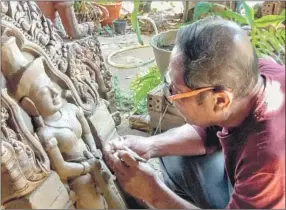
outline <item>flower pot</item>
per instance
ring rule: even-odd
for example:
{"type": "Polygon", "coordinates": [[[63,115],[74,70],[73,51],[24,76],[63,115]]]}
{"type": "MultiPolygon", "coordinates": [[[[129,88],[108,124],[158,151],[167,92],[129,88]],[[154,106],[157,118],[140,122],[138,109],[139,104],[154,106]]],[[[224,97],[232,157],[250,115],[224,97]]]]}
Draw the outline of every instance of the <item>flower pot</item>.
{"type": "Polygon", "coordinates": [[[121,7],[121,2],[117,2],[119,3],[102,4],[101,5],[105,7],[107,10],[109,14],[109,17],[105,19],[101,22],[102,26],[107,25],[112,25],[112,24],[114,20],[119,18],[120,11],[121,7]]]}
{"type": "Polygon", "coordinates": [[[168,67],[170,58],[171,52],[175,43],[175,41],[177,34],[178,30],[168,30],[170,31],[162,32],[152,37],[150,44],[152,46],[155,57],[156,62],[159,70],[160,71],[162,76],[163,76],[168,67]]]}
{"type": "Polygon", "coordinates": [[[126,20],[117,20],[119,19],[113,21],[113,23],[114,29],[116,34],[125,34],[125,33],[127,22],[126,20]]]}

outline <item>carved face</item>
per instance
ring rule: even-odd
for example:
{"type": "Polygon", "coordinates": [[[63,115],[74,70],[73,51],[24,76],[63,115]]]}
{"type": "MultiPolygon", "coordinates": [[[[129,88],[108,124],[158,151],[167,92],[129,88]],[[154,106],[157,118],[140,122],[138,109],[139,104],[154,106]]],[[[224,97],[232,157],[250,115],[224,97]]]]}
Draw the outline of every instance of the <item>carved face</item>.
{"type": "Polygon", "coordinates": [[[1,108],[1,123],[2,125],[6,123],[6,121],[9,117],[9,115],[6,109],[2,107],[1,108]]]}
{"type": "Polygon", "coordinates": [[[56,87],[54,83],[47,77],[46,78],[42,78],[42,80],[33,85],[32,92],[31,90],[30,97],[31,99],[34,103],[39,112],[43,117],[52,115],[53,114],[60,110],[62,106],[62,100],[61,95],[59,91],[56,87]]]}

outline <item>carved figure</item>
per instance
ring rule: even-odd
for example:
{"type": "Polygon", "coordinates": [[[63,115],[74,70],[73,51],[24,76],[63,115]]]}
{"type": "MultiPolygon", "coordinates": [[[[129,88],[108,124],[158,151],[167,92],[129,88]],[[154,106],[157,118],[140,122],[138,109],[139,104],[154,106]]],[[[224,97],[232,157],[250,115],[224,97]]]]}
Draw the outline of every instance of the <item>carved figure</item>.
{"type": "MultiPolygon", "coordinates": [[[[106,98],[106,93],[111,91],[111,85],[108,89],[104,83],[108,84],[108,81],[103,78],[101,70],[101,63],[99,49],[100,49],[95,42],[99,42],[93,38],[87,38],[87,39],[77,41],[77,42],[73,43],[69,49],[69,57],[71,61],[76,64],[71,64],[69,69],[71,75],[73,71],[78,71],[77,74],[81,73],[81,77],[87,84],[93,88],[95,92],[99,91],[101,97],[106,98]]],[[[111,78],[108,79],[111,80],[111,78]]]]}
{"type": "Polygon", "coordinates": [[[46,168],[36,157],[34,152],[29,145],[24,144],[22,141],[23,137],[19,134],[18,135],[11,129],[7,123],[9,116],[8,112],[5,107],[1,107],[1,173],[1,187],[2,191],[1,196],[1,203],[5,208],[5,204],[14,199],[25,195],[29,193],[35,189],[39,184],[43,182],[49,173],[49,168],[46,168]]]}
{"type": "Polygon", "coordinates": [[[109,208],[126,208],[124,203],[111,178],[111,174],[101,157],[101,153],[97,149],[87,121],[81,109],[74,105],[63,101],[60,93],[55,85],[45,73],[42,57],[37,58],[31,62],[28,62],[24,55],[17,46],[14,37],[10,37],[2,46],[2,71],[7,81],[8,90],[13,96],[29,114],[35,118],[38,135],[50,159],[52,168],[56,171],[63,180],[67,180],[71,188],[76,194],[78,198],[77,206],[81,208],[98,208],[100,209],[107,208],[107,202],[109,208]]]}

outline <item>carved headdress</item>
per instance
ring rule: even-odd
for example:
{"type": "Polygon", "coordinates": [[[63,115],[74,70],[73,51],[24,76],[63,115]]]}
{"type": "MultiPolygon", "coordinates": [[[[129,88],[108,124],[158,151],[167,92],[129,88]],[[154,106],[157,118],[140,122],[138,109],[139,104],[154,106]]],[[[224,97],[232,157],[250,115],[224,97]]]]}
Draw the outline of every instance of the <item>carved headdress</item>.
{"type": "Polygon", "coordinates": [[[9,93],[13,95],[14,98],[18,101],[25,97],[29,97],[32,93],[32,91],[38,90],[42,87],[49,85],[51,82],[50,78],[47,75],[43,63],[43,58],[39,57],[29,62],[29,58],[24,56],[26,55],[21,51],[16,43],[15,37],[11,37],[4,43],[1,48],[2,60],[2,72],[7,81],[7,86],[9,93]]]}

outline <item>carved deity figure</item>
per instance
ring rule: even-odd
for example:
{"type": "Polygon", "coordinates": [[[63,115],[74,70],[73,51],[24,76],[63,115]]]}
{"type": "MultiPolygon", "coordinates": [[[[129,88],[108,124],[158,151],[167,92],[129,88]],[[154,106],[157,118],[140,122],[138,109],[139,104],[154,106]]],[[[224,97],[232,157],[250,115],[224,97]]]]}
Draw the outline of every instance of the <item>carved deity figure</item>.
{"type": "Polygon", "coordinates": [[[81,109],[73,104],[63,101],[58,87],[47,75],[43,63],[43,58],[39,57],[29,62],[25,57],[16,44],[14,36],[3,44],[2,49],[2,71],[6,79],[9,92],[35,120],[38,136],[50,159],[52,168],[57,172],[61,179],[67,182],[72,190],[76,193],[77,199],[77,207],[94,209],[117,208],[126,208],[124,202],[118,192],[111,178],[111,174],[101,157],[101,153],[97,148],[88,123],[81,109]]]}

